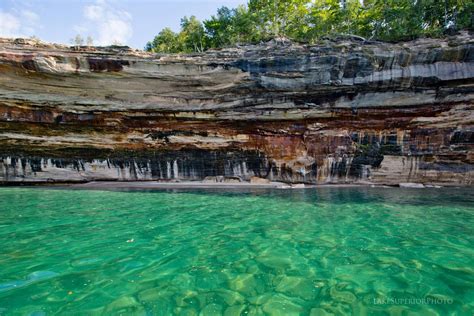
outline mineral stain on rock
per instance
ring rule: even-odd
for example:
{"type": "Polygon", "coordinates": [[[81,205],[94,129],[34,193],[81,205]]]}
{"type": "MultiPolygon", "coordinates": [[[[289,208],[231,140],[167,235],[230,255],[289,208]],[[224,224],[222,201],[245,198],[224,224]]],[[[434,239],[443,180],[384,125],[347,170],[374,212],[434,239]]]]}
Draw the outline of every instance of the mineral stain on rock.
{"type": "Polygon", "coordinates": [[[217,176],[236,177],[246,181],[256,177],[277,181],[315,183],[358,183],[395,184],[409,182],[446,185],[472,185],[474,172],[474,41],[471,35],[463,33],[442,40],[424,39],[400,43],[366,42],[346,39],[335,42],[328,40],[312,45],[274,41],[189,55],[158,55],[121,47],[70,48],[63,46],[0,39],[0,183],[47,181],[135,180],[198,180],[217,176]]]}
{"type": "Polygon", "coordinates": [[[125,60],[115,60],[104,58],[88,58],[87,61],[89,65],[90,69],[90,71],[95,72],[107,71],[110,72],[117,72],[122,71],[124,66],[128,66],[130,65],[129,61],[125,60]]]}

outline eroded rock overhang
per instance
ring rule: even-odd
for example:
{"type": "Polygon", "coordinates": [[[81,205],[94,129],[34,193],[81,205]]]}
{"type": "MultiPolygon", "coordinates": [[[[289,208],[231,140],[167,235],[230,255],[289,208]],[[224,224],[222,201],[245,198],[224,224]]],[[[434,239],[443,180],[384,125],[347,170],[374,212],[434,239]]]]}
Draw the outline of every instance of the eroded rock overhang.
{"type": "Polygon", "coordinates": [[[254,175],[280,181],[316,183],[348,183],[367,182],[389,184],[404,182],[464,185],[472,185],[474,172],[474,39],[468,33],[444,39],[425,39],[395,44],[346,40],[321,42],[317,45],[303,45],[281,41],[276,41],[191,55],[156,55],[121,47],[88,48],[59,46],[26,41],[0,40],[0,182],[42,181],[139,180],[176,179],[197,180],[216,175],[235,176],[247,179],[254,175]]]}

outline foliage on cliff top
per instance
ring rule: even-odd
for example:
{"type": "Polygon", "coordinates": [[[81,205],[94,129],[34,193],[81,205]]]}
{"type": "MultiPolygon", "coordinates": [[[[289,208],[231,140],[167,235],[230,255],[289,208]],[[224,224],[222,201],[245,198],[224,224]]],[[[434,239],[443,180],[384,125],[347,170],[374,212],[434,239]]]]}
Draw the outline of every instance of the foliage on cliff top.
{"type": "Polygon", "coordinates": [[[163,53],[200,52],[210,48],[219,48],[242,43],[253,43],[281,36],[302,42],[313,42],[322,37],[340,34],[349,34],[361,36],[365,38],[388,41],[396,41],[413,39],[422,36],[439,36],[446,32],[461,29],[472,28],[474,16],[474,3],[470,0],[249,0],[248,5],[235,8],[222,7],[210,18],[201,22],[193,16],[181,18],[181,31],[177,33],[168,28],[163,29],[152,41],[148,42],[145,48],[148,51],[163,53]]]}

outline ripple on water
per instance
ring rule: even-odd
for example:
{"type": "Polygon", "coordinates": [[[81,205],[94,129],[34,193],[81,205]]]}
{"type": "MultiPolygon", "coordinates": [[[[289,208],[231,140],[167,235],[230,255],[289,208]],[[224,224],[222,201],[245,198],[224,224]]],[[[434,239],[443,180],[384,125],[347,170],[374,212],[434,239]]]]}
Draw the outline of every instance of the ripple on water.
{"type": "Polygon", "coordinates": [[[2,283],[0,283],[0,292],[5,292],[10,290],[19,288],[30,285],[31,284],[35,282],[38,282],[53,278],[58,275],[56,272],[50,271],[36,271],[31,273],[27,276],[25,280],[18,280],[2,283]]]}
{"type": "Polygon", "coordinates": [[[126,192],[0,188],[0,236],[2,240],[0,280],[0,314],[58,314],[209,315],[317,315],[376,314],[470,315],[474,309],[474,202],[464,190],[416,190],[343,188],[291,191],[272,190],[253,192],[126,192]],[[450,303],[438,305],[422,304],[380,304],[373,301],[392,298],[409,299],[429,298],[450,303]]]}

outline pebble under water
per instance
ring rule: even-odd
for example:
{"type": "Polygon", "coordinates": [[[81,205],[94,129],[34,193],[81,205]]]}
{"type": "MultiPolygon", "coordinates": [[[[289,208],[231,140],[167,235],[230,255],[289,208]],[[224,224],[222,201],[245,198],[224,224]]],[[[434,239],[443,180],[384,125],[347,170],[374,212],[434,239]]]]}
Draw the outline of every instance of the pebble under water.
{"type": "Polygon", "coordinates": [[[0,188],[0,315],[120,315],[412,315],[472,315],[474,311],[474,197],[470,189],[328,188],[295,190],[173,191],[113,191],[34,188],[0,188]]]}

